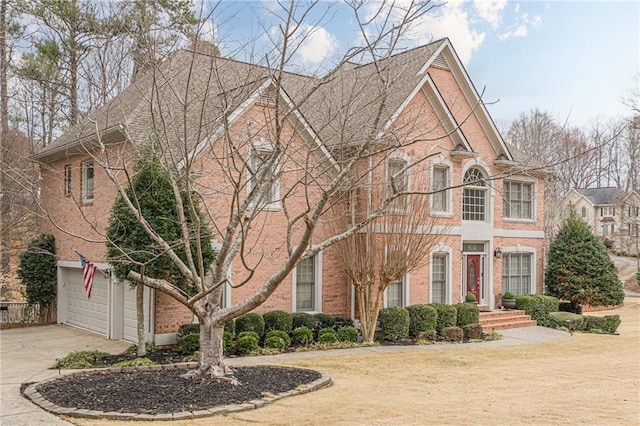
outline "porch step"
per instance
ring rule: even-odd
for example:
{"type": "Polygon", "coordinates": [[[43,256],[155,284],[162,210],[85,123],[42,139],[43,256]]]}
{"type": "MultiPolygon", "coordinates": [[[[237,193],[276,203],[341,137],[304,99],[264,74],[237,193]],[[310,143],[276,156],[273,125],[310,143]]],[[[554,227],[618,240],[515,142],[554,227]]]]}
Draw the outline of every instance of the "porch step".
{"type": "Polygon", "coordinates": [[[480,312],[480,322],[484,333],[507,329],[527,327],[536,325],[536,321],[531,319],[531,317],[521,310],[496,310],[489,312],[480,312]]]}

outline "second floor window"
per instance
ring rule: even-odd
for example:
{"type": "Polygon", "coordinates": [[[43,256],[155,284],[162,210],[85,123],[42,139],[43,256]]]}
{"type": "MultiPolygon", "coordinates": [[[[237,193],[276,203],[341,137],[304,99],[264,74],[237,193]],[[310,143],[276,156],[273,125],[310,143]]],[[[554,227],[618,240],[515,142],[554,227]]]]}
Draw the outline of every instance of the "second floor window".
{"type": "Polygon", "coordinates": [[[603,217],[612,217],[616,215],[615,208],[613,207],[601,207],[600,210],[600,216],[603,217]]]}
{"type": "Polygon", "coordinates": [[[533,185],[530,183],[504,181],[503,198],[503,214],[505,218],[528,219],[532,219],[533,189],[533,185]]]}
{"type": "MultiPolygon", "coordinates": [[[[409,190],[408,189],[408,179],[406,167],[408,163],[404,160],[400,159],[393,159],[388,161],[387,172],[388,196],[409,190]]],[[[402,195],[395,199],[391,205],[398,210],[406,210],[408,206],[408,200],[406,195],[402,195]]]]}
{"type": "Polygon", "coordinates": [[[262,194],[259,195],[259,201],[254,204],[264,205],[279,202],[279,189],[276,175],[277,171],[276,165],[271,158],[273,151],[265,149],[254,149],[251,153],[250,159],[251,175],[249,183],[249,191],[251,192],[257,184],[257,180],[256,176],[260,176],[265,183],[262,189],[262,194]]]}
{"type": "Polygon", "coordinates": [[[64,196],[68,196],[72,194],[72,184],[71,186],[72,172],[71,165],[67,164],[69,165],[65,165],[64,172],[64,196]]]}
{"type": "Polygon", "coordinates": [[[449,191],[444,189],[449,186],[449,168],[445,166],[435,166],[433,172],[432,191],[439,191],[432,194],[432,211],[440,213],[449,212],[450,210],[449,195],[449,191]]]}
{"type": "Polygon", "coordinates": [[[463,192],[462,215],[462,220],[475,221],[486,221],[486,195],[487,189],[484,175],[479,169],[471,168],[464,175],[464,183],[468,185],[464,187],[463,192]]]}
{"type": "Polygon", "coordinates": [[[82,199],[83,203],[92,203],[94,199],[94,164],[93,160],[89,160],[82,163],[82,199]]]}

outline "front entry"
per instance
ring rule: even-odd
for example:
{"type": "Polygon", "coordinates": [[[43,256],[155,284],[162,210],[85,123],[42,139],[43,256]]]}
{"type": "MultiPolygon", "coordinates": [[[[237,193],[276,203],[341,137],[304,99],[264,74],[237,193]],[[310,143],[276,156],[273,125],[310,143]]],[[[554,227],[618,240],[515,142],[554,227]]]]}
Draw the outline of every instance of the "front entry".
{"type": "Polygon", "coordinates": [[[481,255],[466,255],[466,270],[467,274],[466,285],[466,292],[474,294],[479,304],[480,301],[480,289],[481,269],[480,265],[481,259],[481,255]]]}

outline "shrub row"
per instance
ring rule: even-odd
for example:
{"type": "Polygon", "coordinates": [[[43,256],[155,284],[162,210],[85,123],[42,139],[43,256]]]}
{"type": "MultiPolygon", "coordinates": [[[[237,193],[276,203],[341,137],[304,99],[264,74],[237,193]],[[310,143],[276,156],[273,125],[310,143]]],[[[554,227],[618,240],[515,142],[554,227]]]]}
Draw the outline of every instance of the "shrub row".
{"type": "Polygon", "coordinates": [[[238,317],[235,321],[235,332],[240,333],[246,331],[254,331],[261,338],[271,331],[278,330],[289,334],[295,329],[301,327],[306,327],[316,333],[325,328],[333,328],[337,331],[340,327],[353,326],[353,319],[321,313],[316,314],[300,313],[295,313],[291,314],[280,310],[275,310],[263,314],[252,312],[238,317]]]}
{"type": "Polygon", "coordinates": [[[476,304],[464,303],[453,305],[435,303],[433,304],[418,304],[403,308],[396,307],[383,309],[379,313],[380,326],[382,330],[382,339],[389,341],[396,341],[405,339],[409,337],[420,337],[423,332],[436,331],[441,334],[445,328],[452,327],[462,328],[471,324],[477,324],[479,320],[479,309],[476,304]]]}
{"type": "MultiPolygon", "coordinates": [[[[259,330],[261,323],[254,314],[240,321],[241,326],[237,328],[238,333],[234,340],[234,335],[229,331],[224,331],[223,342],[223,348],[226,353],[232,348],[238,353],[245,355],[257,353],[260,349],[261,340],[264,348],[283,350],[287,348],[292,344],[306,346],[314,343],[314,334],[312,330],[304,325],[294,329],[289,333],[282,330],[273,329],[267,332],[262,340],[258,332],[253,330],[241,330],[245,327],[255,327],[259,330]]],[[[358,337],[357,330],[352,326],[348,325],[337,328],[327,327],[318,330],[318,343],[351,342],[356,342],[358,337]]],[[[191,324],[184,324],[180,329],[177,345],[179,351],[185,355],[190,355],[199,350],[200,344],[199,328],[191,324]]],[[[276,317],[281,316],[276,313],[276,317]]]]}
{"type": "Polygon", "coordinates": [[[548,317],[548,326],[556,328],[563,327],[567,327],[571,330],[586,331],[598,331],[606,333],[615,333],[621,322],[619,315],[609,315],[602,317],[575,314],[568,312],[551,312],[548,317]]]}
{"type": "Polygon", "coordinates": [[[551,296],[541,295],[518,295],[516,298],[516,308],[520,310],[524,310],[526,314],[531,316],[531,318],[537,321],[538,325],[544,326],[548,326],[549,322],[548,318],[550,313],[559,311],[559,302],[557,298],[551,296]]]}

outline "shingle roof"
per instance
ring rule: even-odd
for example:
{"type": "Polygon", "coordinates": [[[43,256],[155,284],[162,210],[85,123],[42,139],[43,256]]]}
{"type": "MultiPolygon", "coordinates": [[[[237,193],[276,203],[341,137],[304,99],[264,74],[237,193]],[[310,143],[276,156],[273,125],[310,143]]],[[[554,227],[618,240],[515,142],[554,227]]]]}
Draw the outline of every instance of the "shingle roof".
{"type": "Polygon", "coordinates": [[[626,194],[623,191],[616,187],[606,187],[602,188],[573,188],[579,193],[586,197],[594,205],[614,205],[620,203],[626,194]]]}

